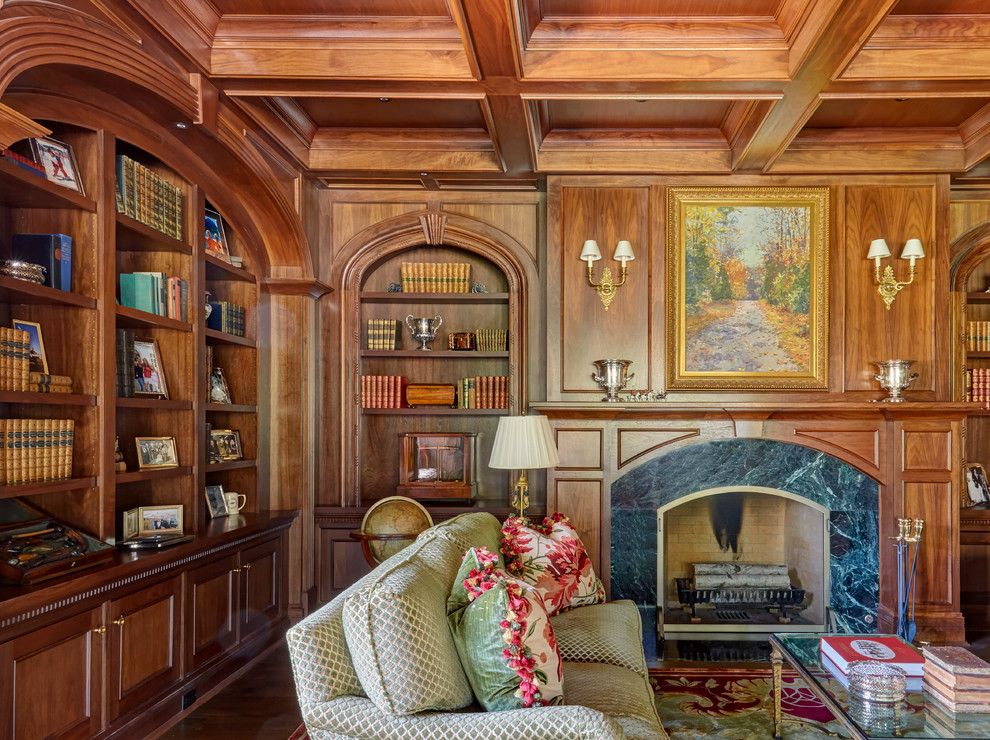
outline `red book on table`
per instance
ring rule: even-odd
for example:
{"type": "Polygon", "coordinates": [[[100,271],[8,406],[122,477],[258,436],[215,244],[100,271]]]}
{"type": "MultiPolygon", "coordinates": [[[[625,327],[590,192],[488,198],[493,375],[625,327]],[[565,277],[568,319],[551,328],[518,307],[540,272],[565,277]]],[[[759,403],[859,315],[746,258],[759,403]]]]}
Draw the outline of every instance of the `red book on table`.
{"type": "Polygon", "coordinates": [[[844,673],[848,672],[849,662],[867,660],[895,665],[903,669],[908,676],[924,676],[924,657],[897,636],[889,635],[828,635],[821,637],[821,652],[833,662],[844,673]]]}

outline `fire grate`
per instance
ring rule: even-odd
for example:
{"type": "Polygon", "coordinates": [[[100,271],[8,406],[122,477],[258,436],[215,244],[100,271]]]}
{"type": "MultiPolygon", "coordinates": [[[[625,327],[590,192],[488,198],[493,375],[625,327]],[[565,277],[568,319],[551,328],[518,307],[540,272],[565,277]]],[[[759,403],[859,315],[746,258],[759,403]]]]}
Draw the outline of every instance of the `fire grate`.
{"type": "Polygon", "coordinates": [[[716,620],[724,622],[746,622],[751,621],[747,613],[741,610],[731,610],[715,609],[715,616],[716,620]]]}
{"type": "Polygon", "coordinates": [[[786,609],[799,610],[804,609],[805,590],[792,588],[710,588],[694,589],[692,578],[676,578],[678,598],[682,605],[690,606],[692,619],[697,619],[696,608],[698,604],[715,604],[718,612],[738,611],[743,622],[749,619],[742,610],[746,608],[776,609],[780,611],[780,621],[787,622],[786,609]]]}

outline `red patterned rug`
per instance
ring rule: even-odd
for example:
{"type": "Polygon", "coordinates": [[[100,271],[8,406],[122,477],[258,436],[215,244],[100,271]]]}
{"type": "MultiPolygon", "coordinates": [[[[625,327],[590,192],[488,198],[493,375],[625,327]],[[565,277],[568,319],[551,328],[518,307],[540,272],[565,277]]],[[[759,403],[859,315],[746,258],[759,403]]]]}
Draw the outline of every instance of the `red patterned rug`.
{"type": "MultiPolygon", "coordinates": [[[[772,674],[769,668],[708,668],[704,667],[676,668],[650,669],[650,681],[655,693],[657,709],[662,723],[672,740],[697,740],[701,738],[718,738],[722,740],[764,740],[772,735],[772,674]]],[[[787,731],[788,740],[822,740],[838,729],[830,712],[793,671],[785,670],[782,681],[782,712],[788,724],[787,731]]],[[[309,740],[304,726],[300,726],[287,740],[309,740]]]]}

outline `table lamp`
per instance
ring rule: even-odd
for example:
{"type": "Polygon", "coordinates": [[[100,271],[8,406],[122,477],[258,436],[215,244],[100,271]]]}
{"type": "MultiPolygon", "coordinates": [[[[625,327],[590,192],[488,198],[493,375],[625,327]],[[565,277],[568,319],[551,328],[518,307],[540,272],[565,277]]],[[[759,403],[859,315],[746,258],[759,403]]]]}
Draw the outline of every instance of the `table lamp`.
{"type": "Polygon", "coordinates": [[[559,464],[559,457],[547,417],[540,415],[525,415],[500,417],[493,445],[489,466],[498,469],[515,469],[521,471],[514,487],[511,505],[517,509],[519,517],[524,517],[529,504],[527,470],[538,468],[550,468],[559,464]]]}

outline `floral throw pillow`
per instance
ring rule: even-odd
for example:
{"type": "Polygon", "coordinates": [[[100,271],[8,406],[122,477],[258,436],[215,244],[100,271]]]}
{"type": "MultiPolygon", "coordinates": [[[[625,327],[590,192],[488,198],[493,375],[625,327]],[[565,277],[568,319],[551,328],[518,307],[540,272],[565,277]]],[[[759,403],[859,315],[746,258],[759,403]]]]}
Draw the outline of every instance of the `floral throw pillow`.
{"type": "Polygon", "coordinates": [[[563,704],[562,665],[554,633],[540,595],[527,584],[512,577],[498,567],[499,556],[482,547],[467,550],[448,601],[448,618],[462,665],[478,701],[487,711],[494,711],[563,704]]]}
{"type": "Polygon", "coordinates": [[[514,517],[507,519],[502,529],[502,548],[508,573],[530,584],[542,594],[547,611],[551,616],[569,608],[603,602],[605,598],[603,585],[595,573],[587,552],[576,531],[564,514],[554,513],[552,517],[545,517],[542,524],[533,524],[524,518],[514,517]]]}

